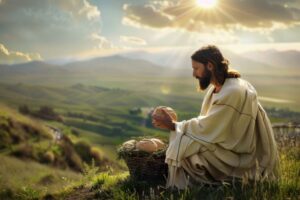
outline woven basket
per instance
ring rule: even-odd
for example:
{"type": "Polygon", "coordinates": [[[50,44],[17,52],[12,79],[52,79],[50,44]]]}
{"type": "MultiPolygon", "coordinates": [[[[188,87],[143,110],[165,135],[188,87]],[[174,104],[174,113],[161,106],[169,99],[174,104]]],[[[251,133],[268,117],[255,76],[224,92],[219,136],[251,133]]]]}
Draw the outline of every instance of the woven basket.
{"type": "Polygon", "coordinates": [[[149,153],[137,150],[138,149],[133,149],[129,151],[124,150],[121,146],[118,150],[119,158],[123,158],[127,165],[132,179],[137,181],[160,182],[165,182],[168,174],[168,166],[165,162],[165,154],[167,147],[166,147],[162,150],[153,153],[149,153]]]}

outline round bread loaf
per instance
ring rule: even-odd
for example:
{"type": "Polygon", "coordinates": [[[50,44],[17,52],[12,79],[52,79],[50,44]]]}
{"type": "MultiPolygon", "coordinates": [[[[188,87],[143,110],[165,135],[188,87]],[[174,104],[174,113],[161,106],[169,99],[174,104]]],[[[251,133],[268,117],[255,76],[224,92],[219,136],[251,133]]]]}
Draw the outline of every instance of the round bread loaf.
{"type": "Polygon", "coordinates": [[[156,107],[152,114],[152,115],[154,118],[155,120],[155,117],[161,117],[165,116],[163,115],[163,111],[161,110],[164,110],[171,116],[172,120],[177,121],[177,115],[175,111],[170,107],[164,106],[160,106],[156,107]]]}
{"type": "Polygon", "coordinates": [[[144,139],[142,140],[137,142],[136,144],[136,148],[142,151],[148,152],[150,153],[154,152],[158,150],[158,146],[157,146],[156,142],[155,142],[150,139],[144,139]]]}
{"type": "Polygon", "coordinates": [[[151,138],[151,141],[155,142],[157,146],[157,150],[160,150],[164,148],[165,146],[164,142],[159,139],[155,138],[151,138]]]}

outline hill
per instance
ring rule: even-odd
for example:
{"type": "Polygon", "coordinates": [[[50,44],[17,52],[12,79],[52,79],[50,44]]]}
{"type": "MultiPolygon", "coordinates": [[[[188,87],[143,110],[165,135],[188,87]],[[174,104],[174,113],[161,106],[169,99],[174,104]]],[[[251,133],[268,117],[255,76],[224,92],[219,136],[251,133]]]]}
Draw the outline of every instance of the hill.
{"type": "MultiPolygon", "coordinates": [[[[110,106],[129,104],[130,101],[135,101],[144,105],[148,104],[156,105],[149,99],[155,99],[159,104],[164,103],[170,103],[164,99],[176,99],[173,95],[182,98],[197,98],[198,94],[196,92],[197,80],[193,80],[191,76],[192,72],[189,55],[192,53],[191,49],[174,49],[156,52],[138,51],[111,56],[103,57],[98,57],[91,59],[71,62],[64,64],[50,64],[46,62],[32,62],[15,65],[0,65],[0,82],[4,85],[8,83],[18,85],[21,89],[23,85],[31,85],[31,90],[28,94],[24,93],[22,99],[29,99],[25,96],[33,96],[43,98],[47,97],[60,100],[65,102],[64,88],[73,86],[75,91],[81,85],[90,85],[101,88],[115,89],[110,91],[102,92],[101,93],[94,89],[94,93],[87,98],[83,99],[86,95],[73,96],[73,100],[67,100],[72,104],[76,98],[86,101],[91,98],[95,98],[89,102],[97,104],[103,101],[107,101],[109,96],[115,101],[110,106]],[[138,91],[144,93],[140,95],[131,91],[138,91]],[[35,86],[45,86],[42,90],[35,86]],[[114,98],[118,96],[124,99],[118,98],[114,98]],[[118,89],[123,90],[117,92],[118,89]],[[139,98],[143,96],[146,98],[139,98]],[[101,99],[101,101],[95,99],[101,99]]],[[[246,54],[238,54],[224,50],[224,56],[230,60],[232,68],[239,70],[244,78],[254,85],[258,92],[260,99],[265,106],[271,107],[288,108],[295,111],[300,111],[300,100],[297,88],[299,87],[299,71],[296,65],[298,52],[250,52],[246,54]],[[276,60],[276,64],[271,60],[276,60]],[[290,65],[285,63],[295,63],[290,65]]],[[[20,88],[7,86],[5,94],[0,94],[5,99],[9,96],[13,97],[20,88]]],[[[68,96],[73,92],[68,88],[66,92],[68,96]]],[[[16,98],[11,98],[10,104],[14,102],[16,98]]],[[[204,97],[201,93],[199,97],[204,97]]],[[[74,93],[78,94],[78,90],[74,93]]]]}

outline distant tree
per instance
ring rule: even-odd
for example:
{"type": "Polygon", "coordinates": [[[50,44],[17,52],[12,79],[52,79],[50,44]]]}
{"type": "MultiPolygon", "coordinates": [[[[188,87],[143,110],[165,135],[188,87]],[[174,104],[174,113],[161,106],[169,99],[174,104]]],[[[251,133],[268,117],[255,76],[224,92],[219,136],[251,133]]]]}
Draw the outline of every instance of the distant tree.
{"type": "Polygon", "coordinates": [[[116,136],[124,134],[124,132],[122,128],[118,127],[113,127],[115,128],[112,128],[111,134],[114,136],[116,136]]]}
{"type": "Polygon", "coordinates": [[[19,112],[26,115],[30,114],[30,110],[27,105],[24,104],[24,105],[19,106],[18,111],[19,109],[19,112]]]}
{"type": "Polygon", "coordinates": [[[142,113],[142,111],[140,107],[135,107],[131,109],[130,108],[129,113],[132,115],[138,115],[142,113]]]}
{"type": "Polygon", "coordinates": [[[63,120],[61,116],[57,113],[56,113],[52,107],[48,106],[41,106],[40,108],[34,115],[37,117],[48,120],[52,120],[62,122],[63,120]]]}
{"type": "Polygon", "coordinates": [[[71,133],[77,136],[79,136],[80,132],[79,131],[75,129],[71,129],[71,133]]]}
{"type": "Polygon", "coordinates": [[[149,112],[147,114],[147,116],[144,122],[145,126],[151,128],[153,128],[152,121],[152,114],[154,110],[155,109],[153,109],[149,110],[149,112]]]}
{"type": "Polygon", "coordinates": [[[54,116],[57,114],[55,113],[53,108],[48,106],[41,106],[39,112],[40,113],[44,115],[53,116],[54,116]]]}

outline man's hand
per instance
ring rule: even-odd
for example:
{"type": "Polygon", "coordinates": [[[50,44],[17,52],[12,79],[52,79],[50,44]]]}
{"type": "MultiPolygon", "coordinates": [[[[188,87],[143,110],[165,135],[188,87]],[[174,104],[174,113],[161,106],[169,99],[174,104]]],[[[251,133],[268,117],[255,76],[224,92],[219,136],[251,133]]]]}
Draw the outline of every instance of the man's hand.
{"type": "Polygon", "coordinates": [[[160,110],[162,111],[161,115],[155,115],[157,114],[152,115],[152,124],[156,127],[158,128],[170,130],[174,131],[175,129],[175,123],[176,121],[172,119],[172,118],[168,112],[163,109],[160,110]]]}

